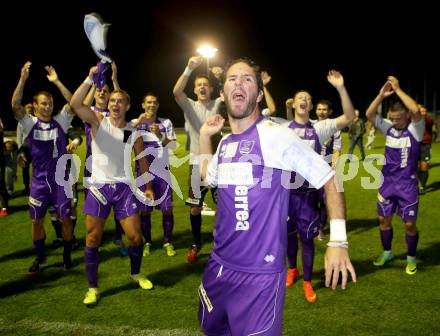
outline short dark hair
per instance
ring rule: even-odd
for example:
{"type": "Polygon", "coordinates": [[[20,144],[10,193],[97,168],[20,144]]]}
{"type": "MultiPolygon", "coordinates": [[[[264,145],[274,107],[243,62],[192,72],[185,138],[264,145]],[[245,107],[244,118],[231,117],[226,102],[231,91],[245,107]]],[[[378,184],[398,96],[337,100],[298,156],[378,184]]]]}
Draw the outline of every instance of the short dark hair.
{"type": "Polygon", "coordinates": [[[332,110],[332,104],[329,100],[325,99],[321,99],[316,103],[316,107],[319,104],[323,105],[327,105],[328,109],[331,110],[332,110]]]}
{"type": "Polygon", "coordinates": [[[255,74],[257,82],[258,90],[264,91],[263,90],[263,80],[262,82],[260,67],[251,59],[247,57],[242,57],[244,58],[238,58],[231,61],[226,64],[225,70],[223,74],[223,83],[222,87],[224,85],[225,79],[226,74],[229,69],[229,68],[238,63],[244,63],[250,66],[253,70],[255,74]]]}
{"type": "Polygon", "coordinates": [[[393,103],[392,104],[389,109],[390,112],[394,112],[398,111],[403,110],[407,112],[409,111],[408,109],[402,101],[398,100],[393,103]]]}
{"type": "Polygon", "coordinates": [[[42,95],[47,97],[48,98],[53,100],[53,98],[52,94],[46,91],[38,91],[33,97],[33,102],[37,103],[38,101],[38,96],[42,95]]]}
{"type": "Polygon", "coordinates": [[[115,94],[117,93],[121,93],[125,98],[128,103],[132,102],[131,101],[130,95],[124,90],[120,89],[117,89],[115,90],[110,93],[110,97],[115,94]]]}
{"type": "Polygon", "coordinates": [[[146,97],[150,96],[155,97],[158,102],[159,100],[159,99],[158,95],[152,92],[148,92],[146,93],[145,93],[142,99],[142,103],[144,101],[146,97]]]}

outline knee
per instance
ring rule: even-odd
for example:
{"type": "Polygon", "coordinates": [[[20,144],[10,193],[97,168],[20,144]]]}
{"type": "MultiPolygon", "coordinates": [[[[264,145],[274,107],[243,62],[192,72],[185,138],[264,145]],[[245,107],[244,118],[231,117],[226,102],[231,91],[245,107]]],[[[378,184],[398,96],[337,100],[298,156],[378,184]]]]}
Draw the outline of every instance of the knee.
{"type": "Polygon", "coordinates": [[[87,233],[86,240],[86,245],[89,247],[97,247],[100,245],[101,241],[101,235],[97,232],[92,230],[87,233]]]}
{"type": "Polygon", "coordinates": [[[142,235],[140,233],[136,233],[131,237],[129,239],[133,246],[140,246],[143,244],[142,235]]]}
{"type": "Polygon", "coordinates": [[[196,216],[201,214],[201,208],[197,207],[191,207],[190,213],[192,214],[190,215],[196,216]]]}
{"type": "Polygon", "coordinates": [[[173,210],[171,209],[167,210],[164,210],[163,213],[162,211],[163,215],[168,216],[172,216],[173,214],[173,210]]]}
{"type": "Polygon", "coordinates": [[[379,217],[378,219],[378,223],[381,230],[385,230],[390,228],[391,227],[391,223],[390,219],[383,217],[379,217]]]}
{"type": "Polygon", "coordinates": [[[405,222],[405,230],[407,234],[412,235],[416,235],[417,233],[416,223],[414,222],[405,222]]]}

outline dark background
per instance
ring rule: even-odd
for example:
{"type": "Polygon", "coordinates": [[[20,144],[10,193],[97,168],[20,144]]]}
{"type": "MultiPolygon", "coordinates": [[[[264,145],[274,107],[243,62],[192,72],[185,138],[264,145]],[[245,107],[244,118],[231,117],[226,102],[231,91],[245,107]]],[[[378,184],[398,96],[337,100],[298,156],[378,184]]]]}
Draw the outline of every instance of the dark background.
{"type": "MultiPolygon", "coordinates": [[[[363,113],[389,75],[395,75],[400,81],[402,87],[421,103],[426,104],[429,110],[437,109],[435,96],[439,89],[439,69],[437,53],[439,34],[436,10],[420,1],[405,5],[401,2],[387,2],[357,1],[347,7],[338,2],[240,1],[139,1],[102,1],[14,2],[3,9],[0,25],[3,66],[0,81],[0,114],[8,131],[16,128],[16,123],[12,116],[10,101],[24,63],[29,59],[32,63],[31,72],[25,88],[23,103],[28,102],[37,90],[45,89],[55,94],[55,109],[59,110],[64,101],[55,86],[46,79],[44,65],[50,64],[54,66],[62,82],[73,92],[85,78],[90,67],[99,60],[90,46],[83,29],[83,16],[94,11],[102,15],[105,21],[111,23],[107,39],[108,51],[117,63],[120,85],[132,95],[132,107],[128,119],[136,116],[141,110],[140,101],[144,92],[153,91],[159,95],[160,105],[159,114],[172,120],[176,127],[183,127],[183,115],[173,98],[172,89],[175,82],[184,69],[189,57],[196,54],[197,45],[208,40],[220,50],[210,65],[223,65],[227,60],[248,55],[273,76],[269,88],[277,103],[277,116],[284,116],[284,101],[299,89],[309,89],[314,99],[325,98],[332,100],[339,115],[338,97],[335,90],[326,80],[327,70],[334,68],[341,71],[354,104],[363,113]]],[[[191,95],[193,86],[191,81],[186,92],[191,95]]],[[[202,64],[200,71],[206,72],[206,65],[202,64]]]]}

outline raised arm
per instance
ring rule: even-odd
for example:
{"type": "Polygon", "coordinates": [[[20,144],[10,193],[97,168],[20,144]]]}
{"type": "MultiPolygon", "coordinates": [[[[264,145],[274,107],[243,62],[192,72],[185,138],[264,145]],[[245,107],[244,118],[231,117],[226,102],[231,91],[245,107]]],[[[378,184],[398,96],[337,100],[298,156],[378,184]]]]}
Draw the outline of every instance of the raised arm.
{"type": "Polygon", "coordinates": [[[411,113],[412,121],[417,122],[421,120],[422,118],[417,102],[407,94],[400,88],[399,82],[397,78],[393,76],[389,76],[388,81],[390,82],[393,89],[396,94],[411,113]]]}
{"type": "Polygon", "coordinates": [[[340,272],[342,273],[342,280],[341,287],[345,290],[348,277],[347,269],[350,272],[353,282],[356,282],[356,274],[353,266],[351,263],[348,252],[348,246],[345,223],[345,204],[343,192],[339,192],[336,186],[337,180],[334,175],[324,186],[326,194],[326,206],[330,222],[330,239],[325,256],[325,283],[326,287],[331,286],[335,290],[337,286],[340,272]]]}
{"type": "Polygon", "coordinates": [[[23,105],[22,104],[23,93],[26,80],[28,79],[31,63],[31,62],[27,61],[24,65],[21,70],[21,73],[19,81],[15,89],[13,94],[11,103],[13,112],[17,120],[21,120],[25,115],[25,110],[23,105]]]}
{"type": "MultiPolygon", "coordinates": [[[[148,173],[149,173],[149,164],[146,158],[146,156],[140,157],[142,158],[137,159],[138,157],[142,152],[144,148],[143,143],[142,136],[138,136],[140,137],[137,137],[133,147],[136,156],[136,160],[138,160],[139,166],[141,172],[141,176],[148,176],[143,174],[148,173]]],[[[145,180],[146,187],[146,191],[144,193],[145,197],[151,200],[154,200],[154,196],[153,187],[151,180],[149,182],[147,178],[145,180]]]]}
{"type": "Polygon", "coordinates": [[[69,103],[72,97],[72,94],[64,85],[59,79],[58,75],[53,66],[45,66],[45,70],[48,72],[47,77],[49,81],[56,85],[67,102],[69,103]]]}
{"type": "Polygon", "coordinates": [[[262,71],[261,73],[261,77],[263,82],[263,90],[266,104],[269,111],[269,115],[273,115],[276,111],[276,106],[272,96],[267,88],[267,84],[271,81],[271,77],[266,71],[262,71]]]}
{"type": "Polygon", "coordinates": [[[205,180],[207,175],[208,166],[212,158],[213,150],[211,137],[216,134],[220,132],[223,127],[225,120],[221,115],[214,115],[210,116],[202,126],[200,130],[200,172],[202,180],[205,180]]]}
{"type": "Polygon", "coordinates": [[[189,79],[192,72],[195,69],[202,63],[203,59],[201,56],[194,56],[189,59],[188,64],[186,67],[184,71],[178,79],[173,89],[173,93],[176,101],[178,102],[183,100],[187,98],[187,96],[184,91],[189,79]]]}
{"type": "Polygon", "coordinates": [[[351,100],[347,91],[344,84],[344,79],[340,72],[335,70],[330,70],[328,74],[327,78],[330,84],[335,87],[338,92],[341,102],[342,109],[344,114],[336,118],[336,126],[339,131],[349,125],[355,118],[354,108],[352,104],[351,100]]]}
{"type": "Polygon", "coordinates": [[[286,119],[288,120],[292,120],[294,119],[293,112],[293,105],[294,99],[292,98],[288,98],[285,103],[286,107],[286,119]]]}
{"type": "Polygon", "coordinates": [[[92,84],[93,83],[92,78],[94,73],[97,72],[97,66],[93,66],[90,70],[88,75],[84,81],[77,89],[73,95],[70,104],[76,115],[84,121],[90,124],[95,131],[99,125],[100,117],[95,114],[91,108],[84,103],[84,99],[92,84]]]}
{"type": "Polygon", "coordinates": [[[371,121],[375,126],[375,122],[377,111],[383,100],[387,97],[394,93],[394,91],[391,82],[388,80],[382,87],[379,92],[379,93],[376,97],[370,104],[366,112],[366,116],[369,121],[371,121]]]}
{"type": "Polygon", "coordinates": [[[117,72],[117,67],[114,61],[111,63],[112,73],[112,78],[111,76],[113,86],[113,90],[120,90],[120,86],[118,81],[117,72]]]}

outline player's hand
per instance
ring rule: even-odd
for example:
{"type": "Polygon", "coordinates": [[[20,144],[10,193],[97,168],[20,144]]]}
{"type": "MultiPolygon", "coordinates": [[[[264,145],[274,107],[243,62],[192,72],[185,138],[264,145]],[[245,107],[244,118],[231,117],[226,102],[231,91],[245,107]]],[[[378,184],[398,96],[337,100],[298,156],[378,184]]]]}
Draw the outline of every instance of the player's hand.
{"type": "Polygon", "coordinates": [[[48,72],[47,77],[50,82],[54,82],[58,80],[58,77],[56,72],[54,68],[55,67],[48,65],[50,66],[45,66],[45,70],[48,72]]]}
{"type": "Polygon", "coordinates": [[[19,167],[24,168],[27,166],[27,160],[25,156],[23,155],[19,155],[17,158],[17,162],[19,166],[19,167]]]}
{"type": "Polygon", "coordinates": [[[328,73],[327,79],[331,85],[335,87],[336,89],[341,88],[344,86],[344,79],[342,75],[339,71],[335,70],[330,70],[328,73]]]}
{"type": "Polygon", "coordinates": [[[159,126],[155,123],[153,123],[150,127],[150,131],[155,134],[158,138],[159,139],[163,138],[162,137],[162,134],[161,134],[159,126]]]}
{"type": "Polygon", "coordinates": [[[221,115],[217,114],[217,115],[210,116],[202,126],[200,130],[200,135],[203,136],[209,136],[209,137],[220,132],[223,127],[225,120],[221,115]]]}
{"type": "Polygon", "coordinates": [[[203,59],[203,57],[201,56],[194,56],[189,59],[187,67],[192,70],[196,69],[202,63],[203,59]]]}
{"type": "Polygon", "coordinates": [[[75,152],[78,146],[75,142],[73,142],[69,143],[66,147],[66,150],[71,154],[75,152]]]}
{"type": "Polygon", "coordinates": [[[267,73],[269,72],[263,71],[261,73],[261,78],[264,86],[266,86],[271,80],[271,76],[267,73]]]}
{"type": "Polygon", "coordinates": [[[325,287],[332,287],[332,289],[336,289],[338,283],[339,277],[339,273],[343,274],[342,275],[342,281],[341,286],[344,290],[346,287],[348,276],[348,271],[350,272],[353,282],[356,282],[356,274],[353,266],[351,263],[348,252],[348,249],[341,247],[328,247],[326,251],[325,258],[325,287]]]}

